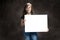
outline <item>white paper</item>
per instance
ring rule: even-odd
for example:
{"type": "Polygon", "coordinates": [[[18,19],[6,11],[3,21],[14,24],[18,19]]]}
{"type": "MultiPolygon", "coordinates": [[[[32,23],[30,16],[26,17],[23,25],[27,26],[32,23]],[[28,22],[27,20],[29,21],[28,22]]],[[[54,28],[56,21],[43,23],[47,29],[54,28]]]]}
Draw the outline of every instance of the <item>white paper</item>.
{"type": "Polygon", "coordinates": [[[48,16],[46,15],[25,15],[25,32],[48,32],[48,16]]]}

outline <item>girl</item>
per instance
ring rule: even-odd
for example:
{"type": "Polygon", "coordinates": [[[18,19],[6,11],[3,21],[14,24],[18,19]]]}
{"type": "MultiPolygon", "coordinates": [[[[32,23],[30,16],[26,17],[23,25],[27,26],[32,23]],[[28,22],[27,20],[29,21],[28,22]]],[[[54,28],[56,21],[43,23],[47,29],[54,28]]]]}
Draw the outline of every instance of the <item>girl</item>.
{"type": "MultiPolygon", "coordinates": [[[[24,6],[23,16],[21,18],[21,26],[25,27],[24,26],[25,24],[24,23],[25,19],[24,21],[24,15],[32,15],[33,13],[32,8],[32,4],[30,3],[26,3],[25,8],[24,6]]],[[[24,28],[23,30],[24,40],[37,40],[37,33],[35,32],[24,32],[24,28]]]]}

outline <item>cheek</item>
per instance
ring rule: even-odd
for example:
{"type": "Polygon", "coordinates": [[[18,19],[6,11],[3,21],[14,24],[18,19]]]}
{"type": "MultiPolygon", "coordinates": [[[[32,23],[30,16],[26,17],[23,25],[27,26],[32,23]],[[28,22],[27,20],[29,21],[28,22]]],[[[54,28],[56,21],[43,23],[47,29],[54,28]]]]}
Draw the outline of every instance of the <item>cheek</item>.
{"type": "Polygon", "coordinates": [[[28,9],[25,10],[28,11],[28,9]]]}

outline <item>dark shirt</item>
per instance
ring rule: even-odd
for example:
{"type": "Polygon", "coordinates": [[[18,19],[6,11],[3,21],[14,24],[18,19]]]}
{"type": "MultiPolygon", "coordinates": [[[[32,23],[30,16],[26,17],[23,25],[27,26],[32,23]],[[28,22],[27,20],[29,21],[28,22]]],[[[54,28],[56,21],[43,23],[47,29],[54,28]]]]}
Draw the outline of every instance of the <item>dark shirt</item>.
{"type": "MultiPolygon", "coordinates": [[[[23,16],[22,14],[21,19],[24,19],[24,15],[23,16]]],[[[32,13],[31,15],[33,15],[32,13]]]]}
{"type": "Polygon", "coordinates": [[[24,19],[24,15],[23,16],[22,14],[21,19],[24,19]]]}

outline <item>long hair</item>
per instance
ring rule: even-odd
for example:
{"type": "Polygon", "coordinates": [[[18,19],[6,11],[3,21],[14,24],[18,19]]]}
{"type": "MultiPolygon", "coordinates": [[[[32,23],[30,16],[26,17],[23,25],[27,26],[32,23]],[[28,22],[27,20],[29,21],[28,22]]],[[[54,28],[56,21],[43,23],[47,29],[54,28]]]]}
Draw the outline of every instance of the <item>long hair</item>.
{"type": "MultiPolygon", "coordinates": [[[[27,14],[27,13],[26,9],[28,5],[27,4],[24,6],[23,15],[27,14]]],[[[32,4],[31,7],[31,14],[33,14],[32,4]]]]}

